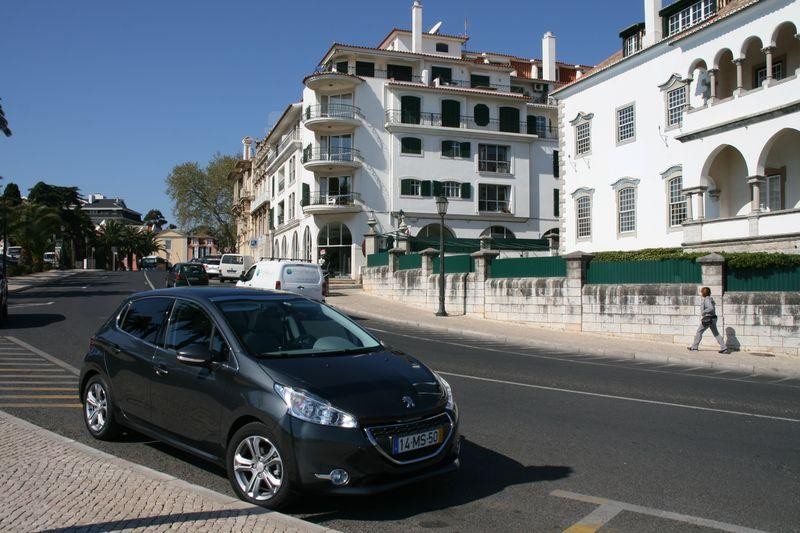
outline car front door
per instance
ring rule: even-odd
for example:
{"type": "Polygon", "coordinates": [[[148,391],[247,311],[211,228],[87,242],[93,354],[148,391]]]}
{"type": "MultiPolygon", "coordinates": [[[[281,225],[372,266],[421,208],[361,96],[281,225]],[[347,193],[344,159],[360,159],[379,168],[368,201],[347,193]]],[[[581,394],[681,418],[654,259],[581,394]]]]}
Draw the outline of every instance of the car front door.
{"type": "Polygon", "coordinates": [[[230,379],[235,371],[227,343],[208,314],[199,304],[185,300],[178,299],[167,324],[163,342],[156,348],[153,364],[154,378],[152,396],[156,424],[163,430],[191,446],[210,453],[219,453],[219,430],[222,398],[231,391],[230,379]],[[191,345],[201,345],[207,347],[214,357],[214,362],[206,366],[194,366],[177,361],[178,352],[191,345]]]}
{"type": "Polygon", "coordinates": [[[119,406],[127,416],[138,421],[148,423],[152,421],[150,390],[153,372],[152,367],[157,340],[175,299],[165,297],[147,297],[132,301],[120,324],[111,329],[99,339],[106,353],[106,366],[112,389],[119,406]]]}

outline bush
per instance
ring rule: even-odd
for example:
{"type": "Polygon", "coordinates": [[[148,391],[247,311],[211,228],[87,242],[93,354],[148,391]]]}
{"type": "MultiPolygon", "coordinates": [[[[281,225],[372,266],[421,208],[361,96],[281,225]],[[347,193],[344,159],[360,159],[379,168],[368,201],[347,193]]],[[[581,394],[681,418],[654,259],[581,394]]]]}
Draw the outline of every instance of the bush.
{"type": "MultiPolygon", "coordinates": [[[[727,267],[734,269],[781,269],[792,268],[800,266],[800,254],[791,254],[760,252],[724,252],[720,253],[725,259],[727,267]]],[[[650,248],[634,251],[621,251],[601,252],[594,255],[592,261],[602,262],[644,261],[681,259],[686,260],[695,260],[711,252],[685,252],[679,248],[650,248]]]]}

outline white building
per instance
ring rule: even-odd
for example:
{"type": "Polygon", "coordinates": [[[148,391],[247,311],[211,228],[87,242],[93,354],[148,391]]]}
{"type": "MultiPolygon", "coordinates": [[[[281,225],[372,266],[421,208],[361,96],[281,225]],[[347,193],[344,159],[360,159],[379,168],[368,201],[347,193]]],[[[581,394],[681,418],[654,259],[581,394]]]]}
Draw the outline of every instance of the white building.
{"type": "Polygon", "coordinates": [[[455,237],[476,238],[483,234],[512,238],[540,238],[558,226],[557,142],[555,133],[556,107],[548,103],[548,93],[589,68],[555,61],[555,37],[548,32],[543,38],[543,60],[465,50],[467,37],[441,34],[438,23],[425,34],[422,30],[422,6],[416,1],[412,9],[412,31],[393,29],[375,48],[334,43],[322,58],[318,70],[305,78],[301,102],[290,105],[265,139],[256,142],[249,207],[253,255],[317,260],[324,253],[337,276],[356,277],[365,260],[361,246],[370,219],[379,233],[387,234],[405,225],[410,236],[439,237],[439,223],[434,200],[441,193],[450,199],[446,227],[455,237]]]}
{"type": "Polygon", "coordinates": [[[555,92],[558,101],[563,191],[561,252],[641,249],[648,247],[678,247],[726,250],[770,250],[800,253],[800,70],[800,4],[795,0],[679,0],[663,8],[660,0],[644,0],[645,21],[622,31],[620,51],[586,75],[555,92]]]}

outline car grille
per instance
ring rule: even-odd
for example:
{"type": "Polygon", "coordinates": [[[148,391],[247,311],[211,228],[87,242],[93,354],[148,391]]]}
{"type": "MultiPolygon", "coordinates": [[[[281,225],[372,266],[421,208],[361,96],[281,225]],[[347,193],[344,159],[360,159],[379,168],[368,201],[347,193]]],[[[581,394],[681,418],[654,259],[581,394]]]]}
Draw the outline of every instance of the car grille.
{"type": "Polygon", "coordinates": [[[453,421],[446,412],[429,418],[410,422],[380,426],[366,427],[365,430],[368,438],[381,454],[392,462],[398,464],[408,464],[425,460],[437,455],[449,442],[453,428],[453,421]],[[430,446],[395,455],[392,454],[392,438],[420,433],[442,427],[445,433],[442,441],[437,447],[430,446]]]}

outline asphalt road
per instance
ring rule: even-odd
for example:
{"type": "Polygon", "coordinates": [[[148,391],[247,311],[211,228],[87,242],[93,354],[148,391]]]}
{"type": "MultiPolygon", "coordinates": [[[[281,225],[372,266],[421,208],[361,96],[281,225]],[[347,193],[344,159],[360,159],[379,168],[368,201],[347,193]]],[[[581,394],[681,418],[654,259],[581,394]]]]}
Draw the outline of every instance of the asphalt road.
{"type": "MultiPolygon", "coordinates": [[[[287,512],[342,531],[406,530],[461,531],[561,531],[578,524],[609,531],[800,530],[800,381],[574,355],[508,345],[365,320],[361,323],[394,346],[415,355],[445,376],[452,386],[461,410],[463,436],[462,468],[457,473],[375,497],[303,497],[287,512]]],[[[33,289],[11,296],[11,317],[0,333],[22,341],[78,367],[91,334],[127,294],[148,288],[141,273],[97,273],[76,276],[53,286],[33,289]]],[[[112,444],[92,440],[85,431],[78,408],[55,406],[75,401],[48,399],[46,392],[25,400],[1,400],[1,408],[63,435],[211,489],[232,494],[222,470],[133,433],[112,444]],[[28,407],[9,407],[17,401],[28,407]]],[[[0,369],[0,390],[7,386],[10,362],[0,369]]]]}

